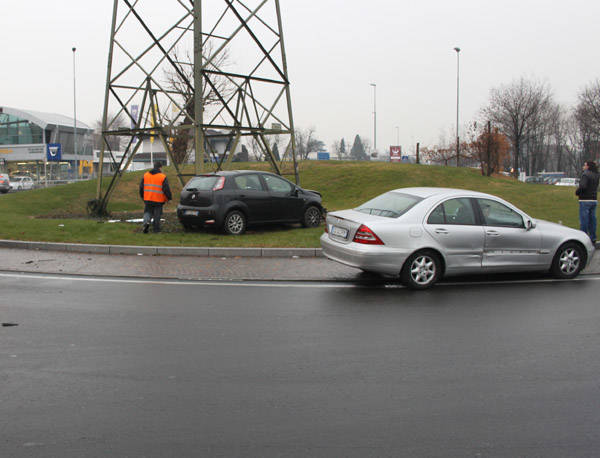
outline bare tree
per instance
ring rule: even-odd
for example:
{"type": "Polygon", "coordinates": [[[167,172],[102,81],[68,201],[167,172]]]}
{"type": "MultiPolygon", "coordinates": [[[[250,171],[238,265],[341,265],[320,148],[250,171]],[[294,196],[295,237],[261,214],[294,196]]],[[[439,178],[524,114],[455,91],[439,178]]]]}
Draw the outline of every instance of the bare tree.
{"type": "Polygon", "coordinates": [[[552,94],[550,88],[544,83],[528,80],[522,77],[508,85],[495,88],[491,90],[489,105],[483,110],[486,118],[492,121],[510,140],[513,148],[513,174],[518,176],[523,147],[535,131],[540,128],[544,114],[547,113],[552,102],[552,94]]]}
{"type": "Polygon", "coordinates": [[[568,132],[568,121],[569,115],[566,109],[559,105],[555,105],[549,115],[549,124],[551,143],[550,153],[545,161],[547,171],[548,170],[563,171],[566,165],[565,153],[567,152],[568,132]]]}
{"type": "Polygon", "coordinates": [[[310,152],[318,151],[324,148],[325,146],[324,142],[318,139],[315,134],[317,129],[314,127],[310,127],[307,129],[296,129],[295,133],[296,139],[296,145],[298,157],[302,160],[306,160],[310,152]]]}
{"type": "Polygon", "coordinates": [[[596,80],[585,88],[580,93],[578,97],[579,102],[574,111],[574,117],[578,126],[581,143],[581,154],[585,157],[582,161],[589,160],[597,160],[600,155],[600,81],[596,80]]]}
{"type": "Polygon", "coordinates": [[[600,136],[600,80],[595,80],[581,91],[578,96],[578,104],[575,110],[576,116],[578,120],[586,131],[592,133],[596,136],[600,136]]]}
{"type": "MultiPolygon", "coordinates": [[[[93,141],[93,148],[97,150],[101,150],[103,141],[102,130],[103,124],[102,119],[98,119],[94,124],[93,141]]],[[[106,136],[107,146],[110,151],[120,151],[122,142],[130,139],[125,137],[116,135],[109,135],[111,136],[106,136]]],[[[120,128],[126,126],[122,114],[115,118],[115,114],[110,114],[108,119],[116,119],[111,127],[111,130],[117,130],[120,128]]]]}
{"type": "MultiPolygon", "coordinates": [[[[165,72],[167,87],[178,94],[185,113],[184,119],[179,123],[180,125],[191,124],[194,116],[194,88],[192,84],[194,80],[194,61],[192,52],[188,50],[183,52],[176,48],[171,52],[171,57],[178,70],[172,69],[165,72]]],[[[235,85],[223,75],[211,74],[210,83],[203,77],[202,95],[205,108],[219,103],[223,99],[229,99],[235,90],[235,85]]],[[[190,152],[191,134],[188,129],[180,129],[177,133],[172,135],[172,148],[175,161],[180,164],[187,161],[190,152]]],[[[213,59],[207,69],[213,71],[221,71],[229,65],[230,58],[226,48],[213,59]]],[[[213,56],[214,43],[209,40],[204,43],[204,52],[206,56],[213,56]]]]}

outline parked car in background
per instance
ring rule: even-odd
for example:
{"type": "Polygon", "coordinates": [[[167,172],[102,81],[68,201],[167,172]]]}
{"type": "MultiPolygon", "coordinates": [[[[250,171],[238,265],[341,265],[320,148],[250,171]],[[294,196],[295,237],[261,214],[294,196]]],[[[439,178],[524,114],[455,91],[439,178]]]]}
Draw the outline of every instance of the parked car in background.
{"type": "Polygon", "coordinates": [[[575,186],[575,187],[579,185],[579,179],[575,178],[560,178],[555,184],[555,185],[560,186],[575,186]]]}
{"type": "Polygon", "coordinates": [[[10,188],[13,190],[24,190],[33,189],[35,184],[31,177],[25,176],[13,176],[10,181],[10,188]]]}
{"type": "Polygon", "coordinates": [[[322,253],[330,259],[363,270],[399,277],[406,286],[416,289],[423,289],[433,286],[441,277],[459,274],[528,271],[549,271],[558,278],[569,279],[576,277],[593,255],[594,247],[589,237],[584,232],[541,220],[535,220],[511,204],[495,196],[467,190],[439,188],[404,188],[385,193],[353,209],[328,213],[326,220],[326,231],[321,238],[322,253]]]}
{"type": "Polygon", "coordinates": [[[197,227],[220,227],[225,233],[235,235],[243,234],[248,225],[267,223],[300,223],[306,227],[317,227],[321,222],[323,211],[321,195],[318,191],[306,190],[275,174],[261,171],[241,170],[237,171],[224,171],[192,177],[181,192],[180,203],[177,208],[178,219],[187,230],[197,227]]]}
{"type": "Polygon", "coordinates": [[[544,179],[544,183],[546,184],[553,185],[560,181],[560,178],[554,177],[548,177],[544,179]]]}
{"type": "Polygon", "coordinates": [[[544,179],[541,177],[531,176],[527,176],[524,181],[525,183],[542,184],[544,183],[544,179]]]}
{"type": "Polygon", "coordinates": [[[4,173],[0,173],[0,191],[1,193],[5,193],[9,192],[10,188],[10,184],[9,175],[4,173]]]}

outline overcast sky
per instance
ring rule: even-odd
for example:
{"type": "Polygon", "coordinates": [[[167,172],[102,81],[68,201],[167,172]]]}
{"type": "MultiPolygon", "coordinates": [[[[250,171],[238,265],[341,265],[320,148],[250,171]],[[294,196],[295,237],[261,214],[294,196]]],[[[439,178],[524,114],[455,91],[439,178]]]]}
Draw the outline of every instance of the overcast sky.
{"type": "MultiPolygon", "coordinates": [[[[300,128],[315,127],[319,138],[328,146],[343,137],[350,144],[356,134],[373,140],[373,83],[377,83],[377,145],[380,152],[397,142],[397,133],[405,151],[413,151],[416,141],[425,146],[436,143],[442,133],[453,132],[456,120],[456,46],[460,46],[460,125],[475,118],[488,98],[489,90],[523,76],[547,82],[554,91],[556,101],[572,107],[579,90],[600,76],[600,61],[597,50],[600,25],[600,1],[504,0],[497,2],[474,0],[423,0],[419,2],[380,0],[281,0],[296,126],[300,128]]],[[[0,91],[0,106],[58,113],[71,116],[73,111],[72,66],[72,47],[77,46],[77,96],[78,118],[89,124],[101,118],[112,7],[112,1],[62,0],[38,2],[3,1],[0,22],[2,33],[0,91]]],[[[140,0],[167,4],[171,0],[140,0]]]]}

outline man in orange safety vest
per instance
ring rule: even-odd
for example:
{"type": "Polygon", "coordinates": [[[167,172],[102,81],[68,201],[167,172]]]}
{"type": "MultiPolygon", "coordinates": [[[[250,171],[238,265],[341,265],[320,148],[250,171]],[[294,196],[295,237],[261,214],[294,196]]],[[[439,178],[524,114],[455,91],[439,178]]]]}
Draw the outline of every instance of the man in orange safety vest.
{"type": "Polygon", "coordinates": [[[145,173],[140,183],[139,190],[140,197],[144,200],[145,205],[143,221],[143,232],[147,234],[152,219],[153,222],[153,232],[160,232],[160,220],[163,209],[163,205],[172,199],[172,195],[166,175],[161,172],[162,164],[155,161],[153,169],[145,173]]]}

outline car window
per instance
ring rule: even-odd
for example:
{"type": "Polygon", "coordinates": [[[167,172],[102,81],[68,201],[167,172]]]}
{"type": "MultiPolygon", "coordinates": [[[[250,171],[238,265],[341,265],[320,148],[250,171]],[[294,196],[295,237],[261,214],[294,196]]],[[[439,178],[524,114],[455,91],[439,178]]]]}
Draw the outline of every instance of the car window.
{"type": "Polygon", "coordinates": [[[467,225],[476,225],[477,223],[474,211],[469,198],[458,198],[448,200],[437,206],[430,215],[427,222],[429,224],[467,225]]]}
{"type": "Polygon", "coordinates": [[[444,208],[443,204],[439,204],[433,211],[430,215],[427,222],[429,224],[445,224],[446,220],[445,219],[444,208]]]}
{"type": "Polygon", "coordinates": [[[392,191],[376,197],[368,201],[355,209],[357,211],[368,214],[393,218],[397,218],[408,211],[415,205],[422,200],[422,198],[407,194],[392,191]]]}
{"type": "Polygon", "coordinates": [[[192,178],[186,185],[184,189],[188,190],[203,191],[212,190],[217,181],[221,177],[213,175],[208,175],[206,176],[200,176],[192,178]]]}
{"type": "Polygon", "coordinates": [[[270,175],[262,175],[267,185],[269,191],[281,193],[291,193],[292,189],[292,185],[288,182],[280,178],[270,175]]]}
{"type": "Polygon", "coordinates": [[[261,191],[263,190],[262,185],[258,176],[259,175],[243,175],[241,176],[237,176],[233,179],[236,185],[240,190],[256,190],[261,191]]]}
{"type": "Polygon", "coordinates": [[[485,199],[477,199],[482,212],[485,225],[489,226],[525,228],[522,216],[505,205],[493,200],[485,199]]]}

